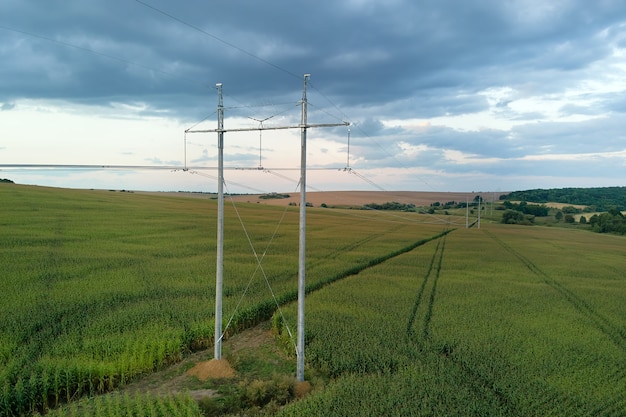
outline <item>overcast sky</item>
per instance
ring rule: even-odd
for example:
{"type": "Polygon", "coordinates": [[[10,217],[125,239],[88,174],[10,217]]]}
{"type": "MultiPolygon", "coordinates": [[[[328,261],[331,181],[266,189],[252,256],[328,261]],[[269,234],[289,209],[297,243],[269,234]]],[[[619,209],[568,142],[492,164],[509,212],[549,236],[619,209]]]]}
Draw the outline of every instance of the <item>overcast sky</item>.
{"type": "MultiPolygon", "coordinates": [[[[216,167],[217,161],[216,133],[184,133],[186,129],[216,129],[217,83],[223,83],[226,128],[266,127],[299,124],[304,73],[312,74],[307,89],[309,123],[351,122],[351,127],[308,129],[308,183],[311,190],[505,191],[538,188],[626,186],[626,2],[619,0],[403,0],[231,1],[113,0],[3,0],[0,4],[0,164],[73,164],[216,167]]],[[[300,158],[300,133],[298,129],[224,134],[227,190],[231,192],[296,191],[300,158]],[[261,166],[266,170],[233,170],[261,166]]],[[[216,191],[216,171],[124,170],[28,169],[2,168],[0,176],[21,183],[81,188],[216,191]]]]}

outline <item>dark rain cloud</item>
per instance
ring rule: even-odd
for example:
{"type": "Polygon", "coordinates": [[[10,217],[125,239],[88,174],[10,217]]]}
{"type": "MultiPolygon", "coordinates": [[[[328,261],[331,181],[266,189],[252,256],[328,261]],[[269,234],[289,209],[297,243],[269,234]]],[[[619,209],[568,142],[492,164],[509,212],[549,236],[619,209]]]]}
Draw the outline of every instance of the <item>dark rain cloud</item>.
{"type": "Polygon", "coordinates": [[[301,87],[293,77],[312,72],[314,82],[339,99],[341,105],[350,107],[370,103],[379,104],[411,97],[420,92],[427,97],[437,89],[476,91],[493,84],[520,83],[533,79],[542,71],[575,71],[611,53],[606,38],[616,38],[622,33],[599,35],[625,17],[622,2],[602,2],[586,5],[570,2],[513,2],[411,1],[377,2],[365,1],[300,3],[287,1],[191,2],[152,1],[146,3],[187,23],[200,31],[134,1],[3,1],[2,25],[50,39],[56,42],[3,29],[3,61],[12,63],[2,72],[13,77],[17,84],[6,81],[3,90],[16,98],[22,95],[96,100],[114,96],[142,97],[160,106],[166,105],[157,97],[172,94],[172,108],[180,101],[174,95],[206,95],[199,86],[211,87],[215,82],[222,82],[238,94],[259,95],[301,87]],[[84,49],[70,48],[67,43],[84,49]]]}
{"type": "MultiPolygon", "coordinates": [[[[582,116],[580,120],[550,122],[542,109],[515,110],[513,103],[523,98],[553,95],[559,97],[591,80],[618,48],[626,48],[626,2],[615,0],[601,0],[597,2],[520,0],[513,1],[411,0],[380,1],[364,0],[297,2],[286,0],[263,2],[252,0],[214,2],[157,0],[136,1],[124,0],[4,0],[0,5],[0,110],[10,110],[23,99],[55,100],[94,106],[137,104],[139,116],[164,115],[191,123],[207,115],[215,107],[215,83],[223,82],[227,105],[295,102],[300,97],[303,73],[311,73],[311,102],[355,123],[353,152],[373,165],[427,166],[451,172],[521,173],[530,170],[552,171],[544,161],[523,162],[523,156],[550,153],[616,152],[625,149],[623,116],[626,104],[622,90],[594,94],[559,106],[560,116],[582,116]],[[490,110],[501,119],[518,122],[508,130],[484,129],[471,132],[436,126],[417,128],[387,126],[385,120],[419,119],[476,114],[490,110]],[[504,86],[515,92],[495,103],[489,101],[483,91],[504,86]],[[459,163],[446,157],[447,150],[462,152],[482,163],[459,163]],[[402,143],[422,149],[409,156],[402,143]]],[[[573,172],[568,161],[562,172],[573,172]]],[[[254,159],[242,153],[240,160],[254,159]]]]}

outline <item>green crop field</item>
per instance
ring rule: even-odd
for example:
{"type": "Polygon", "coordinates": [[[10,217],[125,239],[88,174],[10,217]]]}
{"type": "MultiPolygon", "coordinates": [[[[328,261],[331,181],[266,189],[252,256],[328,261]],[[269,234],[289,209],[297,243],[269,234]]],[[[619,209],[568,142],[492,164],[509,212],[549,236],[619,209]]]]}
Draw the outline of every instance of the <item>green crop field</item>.
{"type": "MultiPolygon", "coordinates": [[[[491,223],[479,229],[461,229],[311,295],[307,300],[308,362],[314,367],[324,370],[336,378],[326,388],[286,408],[281,415],[398,416],[412,415],[481,416],[626,416],[626,242],[624,238],[563,229],[513,227],[491,223]]],[[[296,312],[293,307],[284,313],[291,319],[296,312]]]]}
{"type": "MultiPolygon", "coordinates": [[[[577,230],[482,223],[482,229],[448,228],[436,217],[416,214],[314,208],[307,211],[307,368],[331,379],[329,383],[280,411],[284,415],[381,415],[624,416],[626,411],[626,238],[577,230]]],[[[123,416],[164,415],[199,416],[203,413],[189,396],[113,395],[101,396],[212,344],[214,320],[216,201],[205,198],[91,190],[70,190],[0,184],[0,415],[17,416],[34,414],[123,416]]],[[[273,321],[285,339],[284,322],[295,328],[295,301],[297,292],[298,208],[247,204],[226,204],[223,329],[230,335],[272,317],[279,304],[286,320],[276,313],[273,321]]]]}
{"type": "MultiPolygon", "coordinates": [[[[0,302],[0,415],[18,415],[44,411],[79,398],[107,392],[179,359],[188,352],[210,346],[214,328],[216,205],[215,200],[92,190],[67,190],[0,184],[0,263],[2,272],[0,302]]],[[[276,208],[252,204],[226,205],[224,287],[224,326],[229,334],[270,318],[277,306],[296,299],[297,291],[298,207],[276,208]],[[259,269],[257,259],[263,259],[259,269]]],[[[307,283],[311,290],[365,267],[396,251],[403,250],[440,232],[441,226],[422,224],[405,217],[372,212],[355,213],[318,209],[309,211],[307,283]]]]}

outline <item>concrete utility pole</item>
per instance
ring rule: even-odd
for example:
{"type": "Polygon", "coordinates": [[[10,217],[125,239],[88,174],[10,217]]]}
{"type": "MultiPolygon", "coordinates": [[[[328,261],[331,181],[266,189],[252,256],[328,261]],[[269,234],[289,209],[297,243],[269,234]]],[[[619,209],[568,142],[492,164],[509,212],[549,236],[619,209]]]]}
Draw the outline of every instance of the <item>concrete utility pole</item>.
{"type": "Polygon", "coordinates": [[[304,380],[304,341],[305,287],[306,257],[306,145],[307,123],[307,100],[306,93],[307,81],[310,75],[305,73],[304,77],[301,118],[301,164],[300,187],[300,207],[299,230],[299,258],[298,281],[298,318],[297,341],[296,351],[297,353],[297,380],[301,382],[304,380]]]}
{"type": "Polygon", "coordinates": [[[224,170],[223,163],[224,136],[223,127],[223,122],[224,114],[222,92],[222,83],[217,83],[218,93],[218,105],[217,109],[218,119],[218,202],[217,239],[216,270],[216,295],[215,306],[214,355],[214,359],[221,359],[222,353],[222,301],[223,279],[223,249],[224,227],[224,198],[223,191],[224,179],[223,174],[224,170]]]}
{"type": "Polygon", "coordinates": [[[478,215],[477,224],[477,228],[480,229],[481,215],[482,205],[482,201],[481,196],[479,196],[478,201],[478,215]]]}
{"type": "Polygon", "coordinates": [[[223,162],[224,132],[235,131],[239,132],[248,131],[278,130],[287,129],[301,129],[300,204],[299,249],[298,288],[298,324],[296,352],[297,356],[297,378],[300,382],[304,380],[304,304],[306,286],[305,282],[306,260],[306,152],[307,128],[349,126],[348,122],[328,124],[308,124],[307,117],[307,101],[306,92],[307,84],[310,74],[305,74],[302,99],[301,121],[300,125],[263,127],[262,122],[258,128],[246,128],[224,129],[224,112],[222,96],[222,84],[217,84],[218,92],[218,128],[211,130],[188,130],[184,133],[201,133],[218,132],[218,216],[216,286],[215,317],[215,338],[214,359],[221,359],[222,339],[222,298],[223,276],[223,249],[224,221],[223,188],[224,182],[223,173],[224,169],[223,162]]]}

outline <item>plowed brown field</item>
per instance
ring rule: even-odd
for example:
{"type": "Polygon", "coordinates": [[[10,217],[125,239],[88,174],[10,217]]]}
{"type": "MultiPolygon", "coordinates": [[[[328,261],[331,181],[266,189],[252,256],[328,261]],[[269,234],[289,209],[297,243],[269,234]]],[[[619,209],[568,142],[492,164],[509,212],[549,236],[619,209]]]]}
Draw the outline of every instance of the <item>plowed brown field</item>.
{"type": "MultiPolygon", "coordinates": [[[[486,194],[463,192],[424,192],[402,191],[326,191],[322,192],[307,192],[307,201],[315,207],[325,204],[330,207],[337,206],[360,206],[371,203],[376,203],[381,204],[387,202],[395,202],[407,204],[413,204],[417,206],[427,206],[435,202],[445,203],[451,201],[462,202],[467,200],[472,201],[476,195],[481,194],[484,199],[490,197],[491,193],[486,194]]],[[[232,197],[234,201],[278,205],[286,205],[290,203],[300,204],[300,193],[288,193],[290,197],[281,199],[263,199],[258,195],[241,195],[232,197]]],[[[494,198],[498,198],[500,194],[505,193],[498,193],[494,198]]]]}

